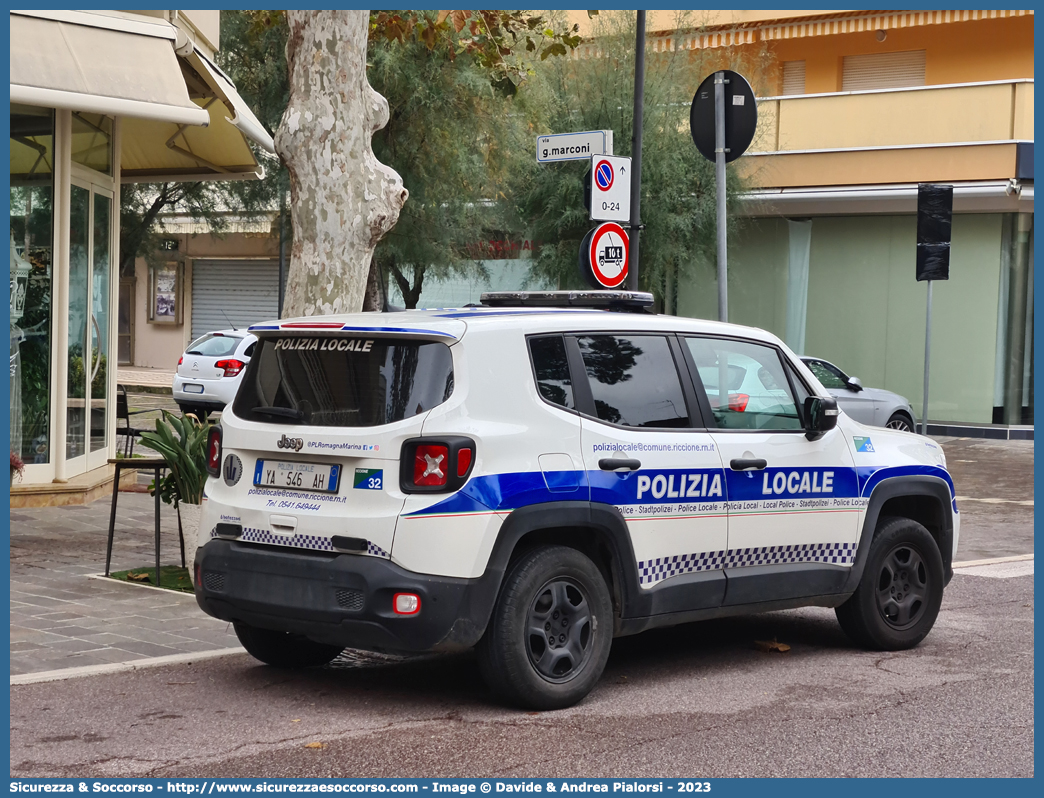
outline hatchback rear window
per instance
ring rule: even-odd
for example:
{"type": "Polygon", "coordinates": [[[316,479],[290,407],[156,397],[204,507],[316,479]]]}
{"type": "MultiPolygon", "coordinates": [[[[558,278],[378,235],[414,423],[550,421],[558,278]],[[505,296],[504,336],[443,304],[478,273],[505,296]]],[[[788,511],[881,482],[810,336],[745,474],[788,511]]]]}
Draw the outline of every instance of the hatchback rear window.
{"type": "Polygon", "coordinates": [[[184,354],[220,357],[233,354],[242,340],[242,337],[208,333],[190,344],[184,354]]]}
{"type": "Polygon", "coordinates": [[[340,427],[368,427],[392,423],[427,411],[448,399],[453,389],[452,355],[444,343],[385,339],[348,338],[339,336],[266,338],[259,341],[233,405],[236,416],[253,421],[340,427]]]}

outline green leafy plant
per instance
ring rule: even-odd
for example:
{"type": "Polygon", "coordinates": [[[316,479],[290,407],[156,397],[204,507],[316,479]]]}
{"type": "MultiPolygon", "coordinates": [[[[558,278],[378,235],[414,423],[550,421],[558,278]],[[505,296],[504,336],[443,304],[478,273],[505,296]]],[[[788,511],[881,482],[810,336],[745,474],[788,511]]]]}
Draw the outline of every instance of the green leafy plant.
{"type": "Polygon", "coordinates": [[[161,419],[156,420],[156,432],[144,431],[141,435],[142,443],[160,454],[166,462],[170,473],[161,479],[158,487],[154,481],[150,487],[150,495],[155,495],[157,488],[163,501],[176,507],[180,503],[201,504],[207,475],[206,468],[206,447],[210,425],[201,423],[192,414],[180,418],[164,409],[161,419]]]}

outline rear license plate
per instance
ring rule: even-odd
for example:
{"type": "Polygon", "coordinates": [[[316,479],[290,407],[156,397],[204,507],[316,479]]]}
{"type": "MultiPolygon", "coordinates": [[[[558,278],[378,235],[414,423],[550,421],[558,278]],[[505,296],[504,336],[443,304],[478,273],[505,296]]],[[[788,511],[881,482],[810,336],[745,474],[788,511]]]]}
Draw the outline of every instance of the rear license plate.
{"type": "Polygon", "coordinates": [[[326,465],[310,463],[300,463],[258,459],[256,465],[254,479],[254,486],[333,493],[337,493],[339,485],[340,465],[326,465]]]}
{"type": "Polygon", "coordinates": [[[183,384],[183,391],[190,393],[204,393],[204,386],[190,383],[183,384]]]}

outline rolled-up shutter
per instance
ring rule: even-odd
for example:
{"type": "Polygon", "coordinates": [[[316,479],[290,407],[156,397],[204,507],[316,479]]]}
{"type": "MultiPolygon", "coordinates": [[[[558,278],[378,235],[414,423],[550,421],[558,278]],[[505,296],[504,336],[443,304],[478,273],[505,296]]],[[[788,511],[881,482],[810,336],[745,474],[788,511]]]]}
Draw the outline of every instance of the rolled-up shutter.
{"type": "Polygon", "coordinates": [[[278,317],[278,260],[195,260],[192,264],[192,295],[191,322],[193,339],[207,332],[232,328],[243,329],[257,323],[272,320],[278,317]]]}
{"type": "Polygon", "coordinates": [[[926,50],[844,56],[843,61],[843,72],[842,91],[854,91],[921,86],[925,85],[926,65],[926,50]]]}

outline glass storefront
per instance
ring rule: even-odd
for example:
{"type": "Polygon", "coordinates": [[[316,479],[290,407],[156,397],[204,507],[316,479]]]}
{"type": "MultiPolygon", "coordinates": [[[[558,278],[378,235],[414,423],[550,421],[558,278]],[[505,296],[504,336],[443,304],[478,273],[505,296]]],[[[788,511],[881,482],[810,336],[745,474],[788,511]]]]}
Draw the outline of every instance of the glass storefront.
{"type": "Polygon", "coordinates": [[[53,249],[52,245],[53,219],[54,113],[47,109],[12,105],[10,136],[10,212],[11,218],[10,251],[11,269],[10,430],[11,452],[19,455],[26,464],[48,463],[50,422],[53,249]]]}

